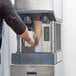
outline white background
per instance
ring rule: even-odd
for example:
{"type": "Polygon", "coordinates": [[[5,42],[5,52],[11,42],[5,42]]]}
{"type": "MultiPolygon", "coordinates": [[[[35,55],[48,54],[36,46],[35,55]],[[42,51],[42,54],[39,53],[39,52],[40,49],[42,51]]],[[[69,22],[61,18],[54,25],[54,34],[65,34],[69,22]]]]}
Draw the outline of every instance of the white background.
{"type": "Polygon", "coordinates": [[[63,0],[63,18],[62,33],[62,47],[64,55],[64,76],[76,76],[76,0],[63,0]]]}
{"type": "Polygon", "coordinates": [[[62,48],[64,55],[64,76],[76,76],[76,0],[63,0],[63,17],[62,32],[62,48]]]}

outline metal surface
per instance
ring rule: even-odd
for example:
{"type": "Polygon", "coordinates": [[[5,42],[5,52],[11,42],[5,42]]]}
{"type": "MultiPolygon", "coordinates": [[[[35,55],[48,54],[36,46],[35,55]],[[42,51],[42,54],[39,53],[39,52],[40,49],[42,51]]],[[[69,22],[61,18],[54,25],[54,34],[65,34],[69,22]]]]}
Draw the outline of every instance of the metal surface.
{"type": "MultiPolygon", "coordinates": [[[[38,65],[12,65],[11,68],[11,75],[9,76],[28,76],[27,73],[30,72],[28,73],[32,73],[36,72],[37,74],[37,76],[54,76],[54,66],[50,66],[44,65],[46,66],[38,65]]],[[[31,76],[33,76],[32,74],[31,76]]]]}
{"type": "Polygon", "coordinates": [[[57,59],[56,61],[57,57],[56,59],[56,52],[55,54],[49,53],[15,53],[17,54],[12,54],[12,64],[56,64],[57,62],[56,63],[57,59]]]}
{"type": "Polygon", "coordinates": [[[56,52],[55,51],[55,26],[54,21],[52,21],[51,28],[52,34],[52,38],[51,36],[52,40],[51,44],[52,43],[51,47],[52,45],[52,53],[56,52]]]}
{"type": "Polygon", "coordinates": [[[59,53],[53,53],[55,54],[49,53],[16,53],[12,54],[12,64],[57,64],[57,63],[62,61],[62,52],[57,52],[59,53]]]}
{"type": "Polygon", "coordinates": [[[53,5],[54,14],[56,18],[57,21],[62,21],[63,17],[63,0],[53,0],[54,6],[53,5]]]}
{"type": "Polygon", "coordinates": [[[29,73],[30,75],[31,76],[63,76],[63,62],[59,62],[58,64],[54,65],[49,65],[45,64],[47,65],[42,64],[44,65],[38,64],[40,65],[36,64],[38,65],[35,64],[31,65],[33,64],[27,65],[11,65],[10,68],[11,73],[10,71],[10,76],[28,76],[29,73]]]}
{"type": "Polygon", "coordinates": [[[63,59],[63,52],[57,52],[57,58],[56,56],[57,60],[56,62],[60,62],[61,61],[62,63],[63,59]]]}
{"type": "MultiPolygon", "coordinates": [[[[19,14],[23,20],[24,20],[24,19],[27,15],[33,18],[36,17],[33,15],[39,15],[41,19],[42,23],[42,36],[40,42],[39,46],[40,44],[39,49],[40,51],[38,52],[52,52],[52,53],[56,52],[60,52],[61,50],[61,23],[54,20],[53,13],[52,11],[43,10],[45,11],[41,10],[37,11],[39,10],[33,10],[35,11],[18,11],[19,14]],[[46,17],[48,18],[45,18],[46,17]]],[[[36,48],[29,47],[31,48],[27,47],[26,49],[24,45],[22,45],[22,52],[24,50],[26,52],[30,52],[28,53],[35,52],[36,52],[35,49],[36,48]],[[26,51],[27,50],[29,51],[26,51]]],[[[33,20],[32,20],[33,22],[35,21],[33,20]]]]}
{"type": "Polygon", "coordinates": [[[52,32],[52,53],[59,52],[61,51],[61,23],[59,22],[52,21],[52,30],[51,28],[52,32]]]}
{"type": "Polygon", "coordinates": [[[18,0],[15,0],[15,6],[17,10],[49,10],[53,11],[55,16],[56,20],[60,20],[61,22],[62,18],[62,0],[20,0],[22,1],[18,0]],[[42,3],[43,3],[43,4],[42,5],[42,3]]]}
{"type": "Polygon", "coordinates": [[[56,45],[55,50],[61,50],[61,24],[56,22],[55,23],[55,47],[56,45]]]}
{"type": "Polygon", "coordinates": [[[15,0],[15,5],[16,9],[21,10],[25,10],[23,9],[28,10],[46,10],[47,8],[47,10],[51,9],[52,11],[53,7],[53,0],[48,1],[50,0],[25,0],[19,1],[21,0],[15,0]],[[42,4],[43,2],[43,6],[42,4]],[[51,7],[51,8],[50,9],[50,7],[51,7]]]}
{"type": "Polygon", "coordinates": [[[41,50],[40,48],[41,52],[52,52],[51,49],[51,22],[48,24],[43,23],[42,26],[42,32],[41,45],[40,43],[41,46],[41,50]],[[46,30],[48,32],[45,33],[45,27],[48,27],[49,30],[46,30]],[[48,35],[49,38],[47,38],[48,35]],[[46,39],[46,40],[45,41],[45,39],[46,39]],[[47,39],[48,39],[48,40],[47,41],[47,39]]]}
{"type": "Polygon", "coordinates": [[[55,21],[56,20],[54,14],[54,12],[50,10],[17,10],[17,12],[22,18],[23,20],[23,18],[28,16],[32,17],[36,17],[34,16],[39,15],[40,17],[45,16],[47,16],[52,22],[52,20],[55,21]]]}

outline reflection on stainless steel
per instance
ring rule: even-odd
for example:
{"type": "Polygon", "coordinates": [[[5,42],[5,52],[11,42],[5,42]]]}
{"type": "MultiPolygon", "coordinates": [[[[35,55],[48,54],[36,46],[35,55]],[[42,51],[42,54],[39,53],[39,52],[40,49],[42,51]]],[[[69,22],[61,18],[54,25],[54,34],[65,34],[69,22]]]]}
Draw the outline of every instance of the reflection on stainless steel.
{"type": "Polygon", "coordinates": [[[23,65],[23,66],[19,66],[19,65],[11,66],[11,76],[54,76],[54,66],[44,65],[42,66],[42,65],[23,65]],[[33,73],[31,75],[27,75],[27,73],[33,73]],[[33,70],[30,69],[33,68],[33,70]],[[35,74],[34,73],[35,73],[35,74]],[[34,74],[34,75],[33,75],[34,74]]]}
{"type": "Polygon", "coordinates": [[[62,22],[62,7],[63,3],[62,5],[62,0],[15,0],[15,8],[18,10],[49,10],[54,11],[54,14],[57,20],[61,20],[62,22]]]}
{"type": "Polygon", "coordinates": [[[47,10],[45,9],[49,10],[53,9],[53,0],[15,0],[15,6],[17,10],[25,10],[23,9],[28,10],[47,10]],[[51,8],[49,8],[50,5],[51,8]],[[42,3],[43,3],[43,4],[42,5],[42,3]]]}

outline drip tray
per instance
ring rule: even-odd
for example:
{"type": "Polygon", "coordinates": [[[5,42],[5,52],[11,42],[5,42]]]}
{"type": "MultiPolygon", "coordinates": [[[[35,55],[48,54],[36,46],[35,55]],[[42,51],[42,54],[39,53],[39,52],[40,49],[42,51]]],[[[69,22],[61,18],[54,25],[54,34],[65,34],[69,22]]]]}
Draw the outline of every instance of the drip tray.
{"type": "Polygon", "coordinates": [[[55,54],[49,53],[13,53],[12,56],[12,64],[56,64],[57,62],[56,63],[57,59],[56,61],[57,57],[56,59],[56,52],[55,54]]]}

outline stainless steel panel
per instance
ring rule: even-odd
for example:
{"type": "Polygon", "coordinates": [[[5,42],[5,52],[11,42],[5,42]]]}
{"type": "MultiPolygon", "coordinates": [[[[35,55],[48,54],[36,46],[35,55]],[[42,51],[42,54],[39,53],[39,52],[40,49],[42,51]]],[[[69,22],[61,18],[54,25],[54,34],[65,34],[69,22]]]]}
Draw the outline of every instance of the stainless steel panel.
{"type": "Polygon", "coordinates": [[[58,22],[52,21],[52,50],[53,54],[55,52],[60,52],[61,50],[61,24],[58,22]]]}
{"type": "Polygon", "coordinates": [[[61,23],[54,21],[50,21],[50,23],[45,24],[47,23],[42,23],[42,36],[39,44],[38,47],[37,47],[34,49],[30,47],[31,48],[26,48],[25,50],[25,46],[23,44],[22,46],[22,50],[26,52],[32,53],[33,52],[54,52],[52,53],[56,52],[60,52],[61,50],[61,23]],[[45,31],[45,28],[49,28],[47,29],[45,31]],[[28,51],[29,49],[30,51],[28,51]],[[30,50],[30,49],[31,49],[32,50],[30,50]]]}
{"type": "Polygon", "coordinates": [[[57,63],[56,61],[57,57],[56,59],[57,56],[56,53],[52,54],[53,53],[16,53],[12,54],[12,64],[56,64],[57,63]]]}
{"type": "Polygon", "coordinates": [[[39,66],[33,65],[21,65],[23,66],[19,65],[14,65],[12,66],[11,67],[11,75],[9,76],[28,76],[27,73],[28,72],[36,72],[37,74],[37,76],[54,76],[54,66],[43,66],[37,65],[39,66]]]}
{"type": "Polygon", "coordinates": [[[55,44],[56,48],[55,46],[56,49],[54,50],[61,50],[61,24],[57,23],[55,23],[55,44]]]}
{"type": "Polygon", "coordinates": [[[41,39],[41,52],[51,52],[51,22],[49,24],[45,24],[44,23],[42,24],[42,39],[41,39]],[[48,27],[49,28],[49,30],[46,30],[47,31],[48,31],[47,33],[45,33],[45,27],[48,27]],[[46,35],[45,34],[47,34],[49,38],[48,39],[50,40],[45,40],[45,37],[46,35]],[[50,32],[48,33],[48,32],[50,32]],[[49,34],[49,35],[48,34],[49,34]]]}
{"type": "Polygon", "coordinates": [[[56,20],[62,21],[60,20],[62,20],[62,16],[63,12],[62,14],[63,7],[62,9],[63,5],[62,7],[63,3],[62,5],[62,0],[15,0],[15,6],[17,10],[50,10],[54,11],[54,13],[56,20]]]}
{"type": "Polygon", "coordinates": [[[56,16],[56,20],[62,21],[63,13],[63,0],[53,0],[54,2],[54,7],[53,5],[54,9],[53,7],[55,18],[56,16]]]}
{"type": "Polygon", "coordinates": [[[15,0],[15,6],[17,10],[52,10],[53,8],[53,0],[15,0]]]}
{"type": "Polygon", "coordinates": [[[51,41],[52,45],[52,53],[54,53],[55,49],[55,28],[54,30],[55,26],[54,21],[52,21],[52,25],[51,29],[52,33],[52,43],[51,41]]]}
{"type": "Polygon", "coordinates": [[[64,73],[64,65],[63,67],[64,62],[63,61],[55,65],[54,72],[54,76],[65,76],[64,73]]]}
{"type": "Polygon", "coordinates": [[[57,56],[56,59],[57,57],[57,62],[59,62],[63,61],[63,52],[57,52],[57,56]]]}

